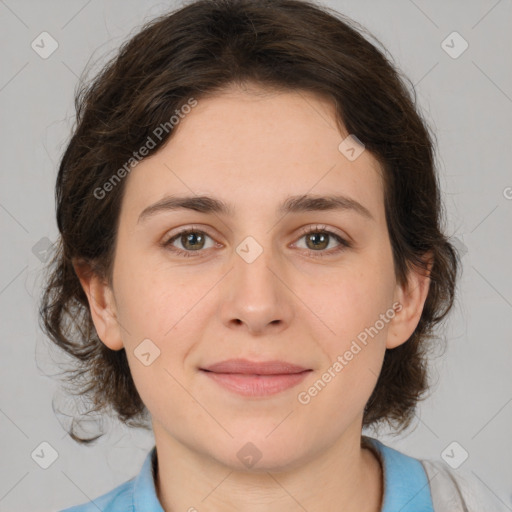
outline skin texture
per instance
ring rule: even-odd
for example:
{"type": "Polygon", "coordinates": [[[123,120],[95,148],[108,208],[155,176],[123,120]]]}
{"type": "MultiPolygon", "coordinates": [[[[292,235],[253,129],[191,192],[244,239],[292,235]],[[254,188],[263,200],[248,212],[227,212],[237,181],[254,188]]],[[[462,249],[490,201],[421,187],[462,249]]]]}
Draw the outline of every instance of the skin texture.
{"type": "MultiPolygon", "coordinates": [[[[152,417],[158,456],[157,494],[165,510],[236,511],[302,511],[339,510],[365,512],[379,512],[383,493],[381,468],[374,454],[360,446],[363,409],[375,386],[386,349],[405,343],[419,322],[430,279],[412,271],[407,290],[396,283],[385,216],[380,167],[368,150],[351,162],[337,148],[346,135],[338,130],[332,103],[305,91],[276,92],[236,87],[202,100],[179,124],[171,140],[156,153],[139,163],[129,174],[122,206],[115,256],[113,288],[76,268],[88,298],[99,339],[114,351],[125,348],[135,384],[152,417]],[[231,393],[210,380],[199,368],[236,356],[258,361],[276,359],[292,362],[313,370],[300,385],[270,397],[247,398],[231,393]],[[319,211],[277,215],[276,208],[287,196],[308,193],[317,195],[344,194],[362,203],[372,213],[373,221],[351,211],[319,211]],[[362,332],[393,307],[394,301],[402,305],[399,311],[307,405],[299,402],[296,395],[312,386],[362,332]],[[211,195],[234,205],[235,216],[181,210],[161,212],[139,223],[140,212],[166,195],[211,195]],[[200,256],[182,257],[159,244],[192,225],[207,234],[200,256]],[[300,229],[318,224],[352,242],[352,247],[333,253],[340,244],[333,238],[316,250],[300,229]],[[149,367],[141,363],[133,351],[147,337],[160,349],[160,355],[149,367]],[[250,235],[264,250],[256,260],[248,264],[235,250],[250,235]],[[252,468],[245,467],[236,453],[249,441],[263,454],[252,468]],[[324,258],[313,256],[323,250],[324,258]]],[[[181,237],[172,246],[187,251],[181,237]]]]}

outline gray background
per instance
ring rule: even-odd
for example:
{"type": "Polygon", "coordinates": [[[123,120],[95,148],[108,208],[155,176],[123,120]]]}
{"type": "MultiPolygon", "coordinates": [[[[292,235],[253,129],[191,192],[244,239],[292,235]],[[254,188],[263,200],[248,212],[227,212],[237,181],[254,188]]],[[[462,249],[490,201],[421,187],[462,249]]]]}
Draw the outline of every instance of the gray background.
{"type": "MultiPolygon", "coordinates": [[[[456,440],[470,455],[458,470],[472,472],[512,511],[512,371],[512,296],[511,247],[512,193],[511,151],[512,75],[512,0],[490,1],[395,0],[385,1],[328,1],[323,3],[352,17],[376,35],[416,86],[420,108],[438,136],[439,172],[447,214],[447,230],[463,252],[463,274],[456,306],[443,332],[449,344],[446,354],[432,363],[437,381],[431,397],[421,403],[412,428],[397,438],[383,432],[380,440],[416,458],[440,459],[445,448],[456,440]],[[459,58],[449,56],[440,43],[455,30],[470,44],[459,58]]],[[[0,511],[32,512],[56,510],[95,498],[135,475],[153,442],[152,433],[127,429],[112,421],[112,431],[93,447],[83,447],[68,438],[52,408],[52,399],[59,386],[56,379],[58,354],[50,350],[37,322],[37,300],[41,286],[42,248],[57,237],[54,208],[54,184],[58,163],[74,120],[73,95],[77,81],[88,61],[110,57],[121,42],[136,32],[141,23],[179,4],[172,2],[111,0],[35,1],[0,0],[0,30],[1,52],[0,83],[1,130],[0,217],[2,241],[0,276],[1,326],[0,393],[0,511]],[[58,42],[58,48],[47,60],[40,57],[30,45],[45,30],[58,42]],[[58,452],[58,459],[44,470],[30,456],[45,441],[58,452]]]]}

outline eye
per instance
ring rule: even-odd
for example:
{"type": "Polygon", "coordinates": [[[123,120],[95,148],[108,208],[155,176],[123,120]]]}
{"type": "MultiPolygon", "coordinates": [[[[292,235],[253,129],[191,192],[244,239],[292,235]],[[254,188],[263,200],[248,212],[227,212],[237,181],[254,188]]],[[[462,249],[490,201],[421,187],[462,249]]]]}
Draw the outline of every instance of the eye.
{"type": "Polygon", "coordinates": [[[311,256],[316,257],[323,257],[337,254],[351,247],[351,243],[347,241],[339,235],[328,229],[322,225],[318,225],[314,226],[307,227],[302,233],[301,238],[305,238],[307,247],[311,256]],[[329,251],[322,250],[327,247],[332,239],[336,240],[340,245],[329,251]]]}
{"type": "MultiPolygon", "coordinates": [[[[206,252],[201,250],[205,248],[206,237],[213,240],[208,234],[203,231],[193,228],[186,228],[162,243],[163,246],[180,256],[190,257],[203,256],[199,253],[206,252]],[[174,244],[176,242],[181,244],[184,249],[177,248],[174,244]]],[[[214,244],[209,247],[215,246],[215,242],[214,244]]]]}
{"type": "MultiPolygon", "coordinates": [[[[315,225],[304,229],[299,239],[306,238],[306,249],[311,256],[316,257],[322,257],[334,255],[346,249],[351,247],[351,243],[347,241],[339,235],[322,225],[315,225]],[[328,247],[331,240],[337,241],[339,245],[329,251],[323,250],[328,247]]],[[[188,257],[202,257],[206,251],[202,249],[215,247],[216,244],[208,234],[201,230],[192,227],[183,230],[161,243],[162,246],[179,256],[188,257]],[[206,247],[206,239],[210,239],[213,243],[208,247],[206,247]],[[176,243],[181,244],[182,248],[176,247],[176,243]]]]}

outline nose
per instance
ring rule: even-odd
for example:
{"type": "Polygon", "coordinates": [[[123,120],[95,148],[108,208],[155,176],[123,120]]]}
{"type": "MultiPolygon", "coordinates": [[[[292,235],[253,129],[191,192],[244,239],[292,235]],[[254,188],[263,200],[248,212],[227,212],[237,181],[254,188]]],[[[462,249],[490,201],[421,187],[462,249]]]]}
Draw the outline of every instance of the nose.
{"type": "MultiPolygon", "coordinates": [[[[221,309],[220,313],[222,321],[227,327],[244,330],[253,335],[276,334],[290,325],[294,312],[292,299],[293,295],[286,284],[286,276],[278,259],[270,249],[265,249],[253,260],[242,251],[248,246],[242,245],[234,255],[232,268],[222,285],[221,309]]],[[[249,246],[249,252],[255,248],[249,246]]]]}

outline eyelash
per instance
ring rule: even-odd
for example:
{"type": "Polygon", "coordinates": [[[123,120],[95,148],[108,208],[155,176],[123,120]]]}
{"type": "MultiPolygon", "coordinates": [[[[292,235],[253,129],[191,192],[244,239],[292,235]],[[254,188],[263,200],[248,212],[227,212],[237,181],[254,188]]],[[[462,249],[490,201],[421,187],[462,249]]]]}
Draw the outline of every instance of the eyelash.
{"type": "MultiPolygon", "coordinates": [[[[337,254],[347,249],[352,247],[352,244],[332,231],[321,225],[317,225],[315,226],[311,226],[302,231],[299,239],[313,233],[320,233],[327,234],[340,243],[339,247],[333,250],[327,251],[317,251],[307,250],[313,258],[320,258],[337,254]]],[[[172,245],[173,242],[181,237],[181,236],[196,233],[200,233],[212,238],[209,234],[202,230],[193,227],[182,230],[162,243],[161,245],[177,255],[185,257],[203,257],[203,255],[195,255],[194,252],[199,253],[204,253],[204,250],[191,251],[187,251],[177,248],[172,245]]]]}

